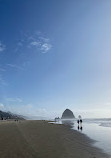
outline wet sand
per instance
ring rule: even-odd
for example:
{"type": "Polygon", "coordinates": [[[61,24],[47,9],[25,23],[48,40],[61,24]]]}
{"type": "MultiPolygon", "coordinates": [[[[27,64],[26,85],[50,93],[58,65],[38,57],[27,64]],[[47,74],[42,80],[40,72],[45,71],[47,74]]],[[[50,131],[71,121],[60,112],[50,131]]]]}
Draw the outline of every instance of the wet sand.
{"type": "Polygon", "coordinates": [[[64,125],[54,124],[50,124],[46,121],[23,121],[17,122],[11,121],[7,121],[5,122],[0,122],[0,158],[108,158],[109,156],[104,153],[99,149],[94,147],[92,147],[92,140],[91,140],[83,134],[80,133],[71,129],[64,125]]]}

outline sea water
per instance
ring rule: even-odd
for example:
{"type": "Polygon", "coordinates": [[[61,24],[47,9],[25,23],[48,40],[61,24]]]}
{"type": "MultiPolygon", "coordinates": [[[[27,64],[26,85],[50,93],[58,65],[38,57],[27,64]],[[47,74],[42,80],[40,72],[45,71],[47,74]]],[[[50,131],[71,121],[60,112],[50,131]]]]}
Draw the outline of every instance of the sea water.
{"type": "Polygon", "coordinates": [[[82,128],[83,129],[78,128],[77,120],[65,121],[59,121],[58,123],[68,124],[68,121],[70,126],[70,127],[75,130],[79,130],[78,131],[83,133],[85,134],[92,139],[96,141],[92,144],[95,146],[101,149],[105,152],[111,155],[111,119],[83,119],[82,128]]]}
{"type": "MultiPolygon", "coordinates": [[[[83,127],[81,132],[82,132],[92,139],[95,140],[97,141],[93,145],[102,149],[107,153],[111,155],[111,119],[88,119],[90,120],[86,119],[88,120],[83,120],[84,122],[82,124],[83,127]]],[[[75,129],[77,127],[72,127],[75,129]]],[[[75,125],[76,126],[76,122],[75,125]]]]}

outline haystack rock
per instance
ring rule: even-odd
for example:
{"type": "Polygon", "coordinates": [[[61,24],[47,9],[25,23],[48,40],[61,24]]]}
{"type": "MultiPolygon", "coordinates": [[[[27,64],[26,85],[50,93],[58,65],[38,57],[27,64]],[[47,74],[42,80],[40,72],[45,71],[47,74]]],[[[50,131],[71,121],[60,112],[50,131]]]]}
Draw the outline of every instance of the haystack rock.
{"type": "Polygon", "coordinates": [[[66,109],[63,113],[61,119],[74,119],[75,117],[72,111],[68,109],[66,109]]]}

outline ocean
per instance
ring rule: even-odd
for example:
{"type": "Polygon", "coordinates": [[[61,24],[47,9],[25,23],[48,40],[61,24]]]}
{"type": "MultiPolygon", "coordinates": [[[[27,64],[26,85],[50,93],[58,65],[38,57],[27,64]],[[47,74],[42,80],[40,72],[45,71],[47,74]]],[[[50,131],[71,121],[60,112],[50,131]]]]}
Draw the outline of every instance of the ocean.
{"type": "Polygon", "coordinates": [[[95,140],[93,144],[93,146],[95,146],[101,149],[105,152],[109,154],[110,156],[111,154],[111,118],[106,119],[102,118],[103,119],[83,119],[82,128],[80,128],[78,127],[77,120],[60,121],[56,123],[62,124],[60,123],[69,125],[72,129],[76,130],[86,135],[90,138],[94,140],[95,140]]]}

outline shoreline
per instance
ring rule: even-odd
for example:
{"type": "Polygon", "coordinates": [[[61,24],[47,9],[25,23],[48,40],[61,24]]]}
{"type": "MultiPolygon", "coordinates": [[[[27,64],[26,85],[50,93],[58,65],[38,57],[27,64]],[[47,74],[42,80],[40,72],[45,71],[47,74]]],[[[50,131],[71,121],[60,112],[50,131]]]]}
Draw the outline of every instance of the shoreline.
{"type": "Polygon", "coordinates": [[[31,158],[82,158],[110,158],[110,155],[109,155],[105,153],[100,149],[93,146],[93,140],[88,137],[84,134],[72,129],[71,129],[65,125],[54,124],[48,123],[49,121],[28,120],[23,120],[25,121],[18,122],[14,122],[14,121],[6,123],[1,123],[0,128],[0,152],[1,158],[26,158],[24,157],[31,158]]]}
{"type": "MultiPolygon", "coordinates": [[[[81,124],[78,129],[78,125],[77,121],[73,120],[60,120],[56,122],[52,122],[50,123],[59,124],[68,125],[69,127],[70,128],[77,131],[82,134],[86,134],[84,135],[86,136],[90,139],[92,140],[92,144],[93,146],[98,148],[102,150],[105,153],[111,156],[111,151],[110,149],[111,143],[109,139],[111,136],[111,128],[107,128],[104,126],[100,126],[101,122],[101,121],[100,119],[98,123],[98,119],[95,123],[95,120],[94,120],[90,122],[89,120],[85,122],[84,120],[83,123],[84,124],[81,124]],[[81,127],[82,125],[82,128],[79,128],[81,127]]],[[[109,121],[107,124],[109,125],[109,121]]]]}
{"type": "MultiPolygon", "coordinates": [[[[111,158],[111,155],[101,148],[95,145],[95,143],[99,142],[96,140],[95,140],[89,136],[85,133],[84,133],[81,131],[71,127],[74,127],[67,124],[66,126],[66,124],[62,124],[61,122],[61,124],[53,122],[49,122],[51,121],[48,122],[55,125],[59,125],[58,124],[66,127],[71,130],[72,130],[73,133],[73,131],[78,135],[76,136],[80,135],[78,136],[82,135],[80,136],[84,138],[83,139],[84,143],[88,143],[91,148],[92,146],[92,151],[93,149],[96,150],[94,149],[98,150],[101,154],[107,154],[105,155],[109,157],[110,158],[111,158]]],[[[95,156],[94,158],[96,158],[95,156]]]]}

